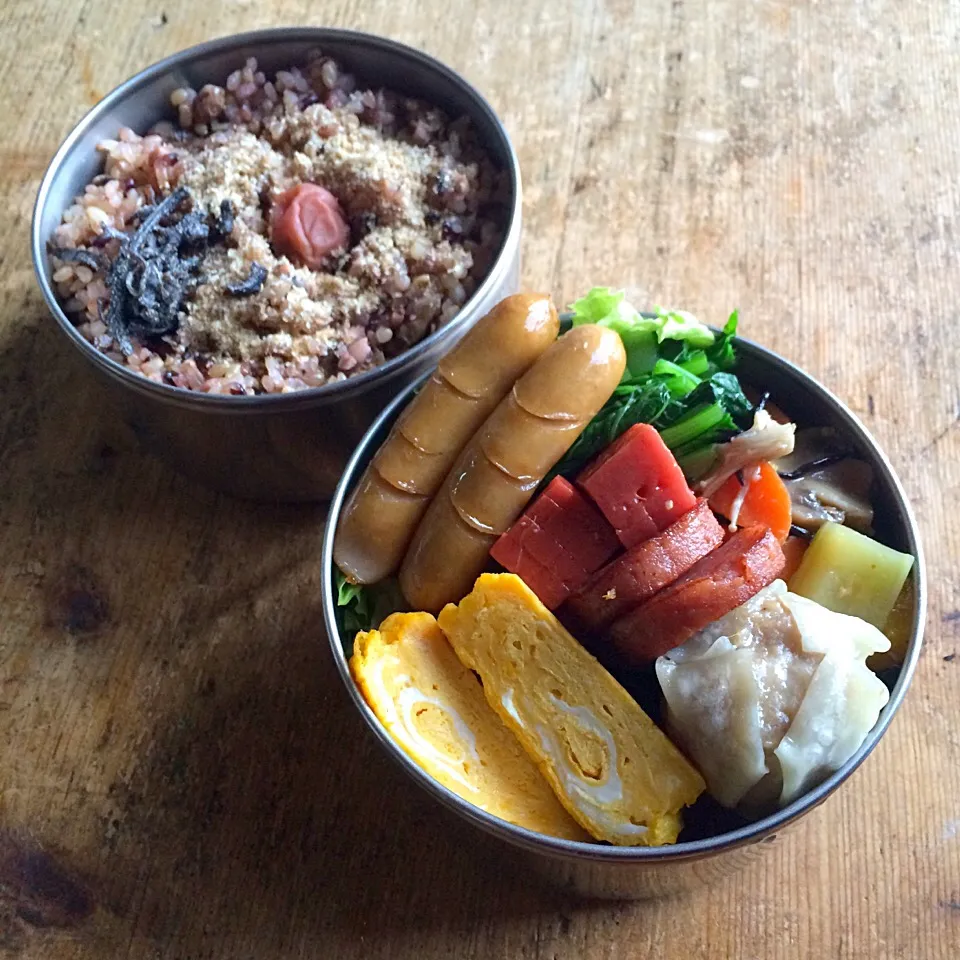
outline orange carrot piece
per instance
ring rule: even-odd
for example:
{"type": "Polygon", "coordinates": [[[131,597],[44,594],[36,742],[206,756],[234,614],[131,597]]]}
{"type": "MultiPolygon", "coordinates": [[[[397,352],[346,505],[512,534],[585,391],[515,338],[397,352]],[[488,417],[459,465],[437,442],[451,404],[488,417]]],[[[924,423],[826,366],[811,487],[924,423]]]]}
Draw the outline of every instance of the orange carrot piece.
{"type": "MultiPolygon", "coordinates": [[[[791,523],[792,506],[789,492],[773,466],[767,462],[759,464],[759,476],[751,482],[742,503],[737,519],[737,526],[761,525],[769,528],[781,543],[787,539],[791,523]]],[[[738,475],[729,478],[715,493],[708,503],[715,512],[730,519],[735,501],[741,491],[741,484],[738,475]]]]}

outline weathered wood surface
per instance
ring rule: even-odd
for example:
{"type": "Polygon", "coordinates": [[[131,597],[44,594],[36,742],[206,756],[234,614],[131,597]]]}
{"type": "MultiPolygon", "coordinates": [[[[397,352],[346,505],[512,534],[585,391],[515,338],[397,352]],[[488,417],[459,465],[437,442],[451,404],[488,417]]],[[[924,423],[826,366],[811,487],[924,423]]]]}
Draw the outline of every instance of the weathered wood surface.
{"type": "Polygon", "coordinates": [[[955,958],[960,947],[960,668],[960,526],[958,188],[960,133],[957,78],[960,14],[956,2],[768,2],[480,0],[470,8],[438,0],[129,1],[8,0],[0,10],[0,84],[6,109],[0,148],[0,186],[8,217],[0,245],[0,954],[25,958],[508,958],[718,957],[955,958]],[[45,313],[33,281],[27,247],[28,218],[41,173],[57,144],[86,107],[139,67],[187,45],[228,31],[281,23],[343,24],[382,32],[423,47],[459,68],[488,94],[516,138],[526,182],[525,281],[567,299],[598,281],[628,286],[640,300],[687,306],[713,321],[739,305],[747,333],[810,369],[848,401],[891,454],[924,526],[932,591],[927,645],[905,708],[878,750],[850,784],[752,868],[715,888],[672,902],[621,905],[572,903],[498,868],[491,849],[431,807],[378,753],[350,709],[324,649],[317,586],[321,509],[250,507],[197,489],[146,457],[102,415],[98,392],[45,313]]]}

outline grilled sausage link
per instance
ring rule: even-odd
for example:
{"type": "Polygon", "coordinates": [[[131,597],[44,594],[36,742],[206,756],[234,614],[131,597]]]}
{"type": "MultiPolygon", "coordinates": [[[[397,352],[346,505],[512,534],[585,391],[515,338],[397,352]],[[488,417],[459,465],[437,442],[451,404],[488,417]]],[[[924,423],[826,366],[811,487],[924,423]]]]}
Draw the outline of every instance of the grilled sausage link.
{"type": "Polygon", "coordinates": [[[559,460],[612,393],[624,372],[626,359],[620,336],[608,328],[589,325],[572,329],[552,345],[516,384],[463,449],[416,531],[400,570],[400,584],[407,601],[416,609],[438,611],[445,603],[457,601],[467,594],[486,563],[492,543],[514,522],[547,472],[559,460]]]}
{"type": "Polygon", "coordinates": [[[334,548],[335,562],[352,582],[373,583],[395,572],[417,526],[459,452],[516,381],[556,339],[559,328],[558,314],[548,296],[539,294],[520,294],[504,299],[466,335],[440,362],[437,370],[403,412],[353,492],[341,517],[334,548]]]}

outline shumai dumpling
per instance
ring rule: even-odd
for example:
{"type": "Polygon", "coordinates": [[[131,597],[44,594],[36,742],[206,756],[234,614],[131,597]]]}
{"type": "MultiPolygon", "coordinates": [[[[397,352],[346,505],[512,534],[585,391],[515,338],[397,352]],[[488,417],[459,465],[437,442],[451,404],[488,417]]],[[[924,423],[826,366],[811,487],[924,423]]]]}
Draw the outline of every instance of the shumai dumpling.
{"type": "Polygon", "coordinates": [[[845,763],[863,742],[889,698],[888,689],[864,663],[869,655],[889,649],[889,641],[877,628],[860,619],[836,613],[790,592],[780,579],[658,660],[655,668],[665,699],[668,731],[701,771],[713,796],[723,805],[759,814],[792,801],[845,763]]]}

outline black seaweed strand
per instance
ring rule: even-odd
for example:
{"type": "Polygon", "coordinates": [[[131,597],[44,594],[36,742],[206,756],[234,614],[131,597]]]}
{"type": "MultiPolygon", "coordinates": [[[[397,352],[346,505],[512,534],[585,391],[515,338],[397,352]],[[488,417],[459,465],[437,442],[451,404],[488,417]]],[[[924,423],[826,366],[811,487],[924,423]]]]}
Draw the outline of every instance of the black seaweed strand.
{"type": "Polygon", "coordinates": [[[818,470],[827,468],[847,459],[847,455],[843,454],[837,454],[816,459],[804,464],[792,471],[779,473],[780,478],[785,481],[791,481],[800,479],[809,474],[818,470]]]}
{"type": "Polygon", "coordinates": [[[183,213],[177,220],[169,222],[191,198],[187,188],[181,187],[155,205],[142,207],[138,214],[139,224],[130,235],[111,232],[110,239],[119,240],[120,249],[108,276],[110,301],[103,319],[112,337],[126,356],[133,352],[131,337],[154,338],[175,332],[179,324],[181,305],[195,284],[200,266],[210,244],[224,238],[227,226],[232,230],[234,211],[229,200],[222,203],[218,220],[194,210],[183,213]]]}
{"type": "Polygon", "coordinates": [[[49,251],[53,256],[65,262],[76,263],[86,266],[95,272],[105,274],[110,267],[107,258],[97,251],[81,248],[53,248],[49,251]]]}
{"type": "Polygon", "coordinates": [[[232,233],[235,221],[235,209],[230,199],[225,199],[221,201],[219,219],[217,225],[217,231],[224,240],[232,233]]]}
{"type": "Polygon", "coordinates": [[[251,265],[248,277],[240,283],[225,286],[225,293],[236,297],[249,296],[259,293],[268,275],[268,271],[260,264],[255,262],[251,265]]]}

